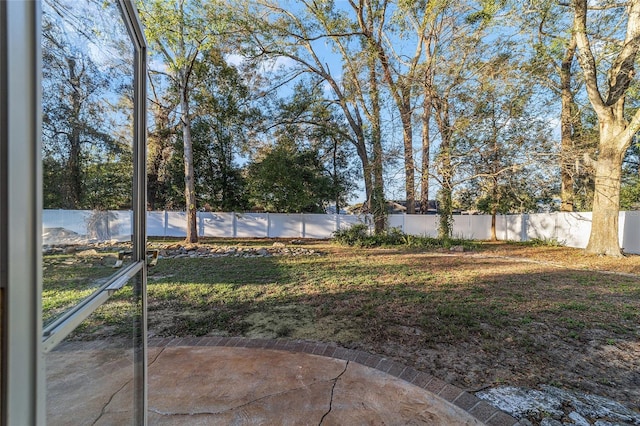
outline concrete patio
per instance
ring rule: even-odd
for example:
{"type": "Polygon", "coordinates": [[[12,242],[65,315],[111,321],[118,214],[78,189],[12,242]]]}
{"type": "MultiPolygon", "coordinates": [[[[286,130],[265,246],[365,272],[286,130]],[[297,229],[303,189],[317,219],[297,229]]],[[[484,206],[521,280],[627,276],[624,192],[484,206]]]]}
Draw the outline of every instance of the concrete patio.
{"type": "MultiPolygon", "coordinates": [[[[152,339],[149,346],[148,417],[150,425],[359,425],[397,425],[416,424],[439,425],[514,425],[516,420],[472,395],[433,377],[379,356],[329,345],[296,341],[209,337],[188,339],[152,339]]],[[[111,425],[131,424],[132,406],[132,350],[105,342],[66,342],[47,356],[47,422],[52,425],[84,424],[111,425]]]]}

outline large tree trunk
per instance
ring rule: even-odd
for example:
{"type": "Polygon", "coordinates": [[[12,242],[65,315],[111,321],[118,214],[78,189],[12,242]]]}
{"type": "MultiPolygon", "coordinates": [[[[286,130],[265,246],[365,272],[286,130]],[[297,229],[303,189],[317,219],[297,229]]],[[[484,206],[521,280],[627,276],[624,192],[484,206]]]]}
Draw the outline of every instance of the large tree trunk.
{"type": "MultiPolygon", "coordinates": [[[[491,213],[492,217],[491,224],[491,233],[490,237],[491,241],[497,241],[496,222],[496,218],[499,204],[500,200],[498,184],[496,175],[493,176],[492,183],[492,191],[491,189],[492,194],[493,204],[491,208],[491,213]]],[[[495,168],[494,171],[495,174],[495,168]]]]}
{"type": "Polygon", "coordinates": [[[372,173],[371,166],[369,162],[368,156],[365,149],[358,144],[357,150],[358,156],[360,159],[361,164],[363,173],[363,177],[365,189],[365,194],[367,206],[371,212],[372,207],[371,204],[372,191],[373,193],[372,173]]]}
{"type": "Polygon", "coordinates": [[[384,197],[383,168],[382,167],[382,148],[381,143],[379,140],[377,144],[373,146],[373,182],[372,195],[373,205],[374,229],[376,234],[380,234],[384,232],[386,228],[386,216],[387,218],[386,203],[384,197]]]}
{"type": "Polygon", "coordinates": [[[624,154],[634,136],[640,129],[640,110],[636,112],[629,123],[625,118],[625,98],[635,74],[634,69],[637,55],[640,48],[640,0],[629,0],[626,9],[628,18],[625,38],[617,55],[610,63],[610,67],[607,71],[607,77],[605,96],[600,91],[598,80],[598,63],[592,51],[587,28],[588,0],[573,0],[574,18],[573,28],[578,54],[578,60],[583,71],[587,93],[598,118],[600,132],[598,149],[599,153],[595,166],[596,172],[592,225],[589,242],[586,250],[590,253],[617,257],[621,256],[618,234],[618,222],[621,179],[621,167],[624,154]]]}
{"type": "Polygon", "coordinates": [[[619,244],[618,219],[619,215],[622,159],[629,144],[623,143],[617,137],[624,129],[624,125],[605,124],[601,123],[601,130],[599,147],[600,151],[595,166],[595,190],[594,194],[592,224],[590,236],[586,251],[594,254],[618,257],[622,255],[619,244]]]}
{"type": "Polygon", "coordinates": [[[443,184],[439,200],[439,207],[438,212],[439,216],[438,237],[445,240],[451,238],[453,233],[452,198],[452,185],[451,177],[445,172],[443,175],[443,184]]]}
{"type": "Polygon", "coordinates": [[[187,96],[186,88],[182,88],[180,98],[181,116],[183,135],[184,157],[185,189],[185,198],[187,214],[187,231],[186,242],[194,243],[198,241],[197,228],[197,212],[195,190],[193,155],[191,132],[191,123],[189,115],[189,106],[187,96]]]}
{"type": "Polygon", "coordinates": [[[81,141],[79,125],[76,120],[77,116],[74,117],[71,131],[68,137],[70,147],[69,148],[69,157],[67,163],[69,178],[69,185],[65,208],[72,209],[78,209],[84,207],[81,205],[82,195],[82,191],[83,177],[81,161],[81,141]]]}
{"type": "Polygon", "coordinates": [[[332,138],[333,143],[332,160],[333,176],[334,188],[336,188],[335,193],[336,214],[340,214],[340,194],[337,189],[339,185],[338,180],[337,154],[338,144],[338,138],[332,138]]]}

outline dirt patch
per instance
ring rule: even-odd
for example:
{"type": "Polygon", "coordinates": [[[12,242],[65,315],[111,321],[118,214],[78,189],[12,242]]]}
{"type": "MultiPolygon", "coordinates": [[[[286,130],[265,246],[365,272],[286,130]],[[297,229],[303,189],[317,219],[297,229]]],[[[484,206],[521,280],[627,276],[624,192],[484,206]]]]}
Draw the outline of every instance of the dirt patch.
{"type": "Polygon", "coordinates": [[[246,326],[245,337],[260,338],[281,338],[304,339],[331,342],[335,342],[345,346],[353,344],[361,339],[358,329],[345,322],[330,316],[317,319],[313,308],[302,305],[283,305],[248,315],[244,320],[246,326]]]}

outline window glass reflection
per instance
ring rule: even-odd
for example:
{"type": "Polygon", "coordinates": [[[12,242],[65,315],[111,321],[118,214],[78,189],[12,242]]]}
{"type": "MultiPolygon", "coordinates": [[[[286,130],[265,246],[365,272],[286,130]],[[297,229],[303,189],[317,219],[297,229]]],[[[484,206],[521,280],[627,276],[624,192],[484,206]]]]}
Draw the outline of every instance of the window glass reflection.
{"type": "Polygon", "coordinates": [[[75,332],[45,356],[47,389],[46,398],[47,425],[82,425],[101,424],[122,425],[131,424],[136,406],[136,395],[132,379],[135,373],[136,363],[134,342],[135,334],[134,321],[141,316],[139,299],[134,293],[137,279],[133,279],[77,327],[75,332]]]}
{"type": "Polygon", "coordinates": [[[43,318],[46,325],[90,294],[130,261],[131,246],[133,157],[133,48],[116,2],[97,0],[45,0],[42,5],[43,125],[42,139],[43,177],[43,318]]]}

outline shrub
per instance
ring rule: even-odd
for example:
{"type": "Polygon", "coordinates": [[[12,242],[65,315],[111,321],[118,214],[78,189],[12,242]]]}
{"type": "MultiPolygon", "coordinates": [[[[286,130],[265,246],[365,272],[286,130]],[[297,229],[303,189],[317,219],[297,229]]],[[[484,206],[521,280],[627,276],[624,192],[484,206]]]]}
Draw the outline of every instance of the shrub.
{"type": "Polygon", "coordinates": [[[528,243],[533,246],[536,247],[560,247],[564,246],[564,242],[560,241],[555,238],[532,238],[528,243]]]}
{"type": "Polygon", "coordinates": [[[476,248],[476,243],[470,240],[454,239],[449,238],[443,239],[411,235],[403,233],[399,228],[393,228],[383,233],[375,235],[371,235],[368,226],[364,224],[356,224],[349,228],[339,230],[334,233],[334,241],[339,244],[344,245],[360,247],[404,246],[413,248],[432,249],[443,248],[447,249],[453,246],[463,246],[467,251],[476,248]]]}
{"type": "Polygon", "coordinates": [[[364,224],[355,224],[348,228],[340,229],[334,232],[334,241],[341,245],[356,246],[361,246],[363,242],[370,238],[369,231],[369,227],[364,224]]]}

